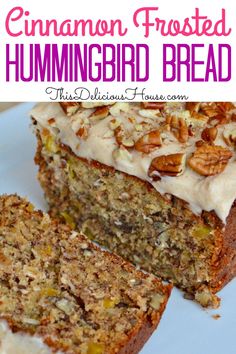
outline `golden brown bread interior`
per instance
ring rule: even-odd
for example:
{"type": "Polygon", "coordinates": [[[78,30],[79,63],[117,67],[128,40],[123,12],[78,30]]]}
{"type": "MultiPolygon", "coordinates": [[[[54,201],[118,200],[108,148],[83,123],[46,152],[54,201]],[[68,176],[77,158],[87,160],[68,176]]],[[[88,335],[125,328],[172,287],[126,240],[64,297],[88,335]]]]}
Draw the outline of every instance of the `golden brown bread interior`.
{"type": "Polygon", "coordinates": [[[219,290],[231,279],[235,276],[236,268],[236,205],[234,204],[228,217],[226,227],[213,212],[202,212],[202,216],[196,216],[184,201],[172,196],[166,197],[162,196],[148,183],[136,178],[94,161],[89,161],[76,157],[68,147],[57,144],[49,133],[44,136],[38,132],[38,149],[35,161],[39,166],[39,179],[42,186],[52,214],[63,219],[76,228],[81,228],[87,236],[121,256],[146,270],[171,281],[186,292],[188,297],[194,298],[204,306],[218,307],[219,300],[215,293],[219,290]]]}
{"type": "Polygon", "coordinates": [[[41,211],[33,211],[33,206],[27,201],[15,195],[0,196],[0,318],[6,320],[13,332],[20,332],[41,337],[53,352],[60,351],[65,353],[76,354],[137,353],[156,327],[161,317],[171,290],[171,286],[164,286],[154,276],[150,276],[138,271],[130,264],[118,257],[102,250],[82,235],[72,231],[68,226],[59,224],[41,211]]]}

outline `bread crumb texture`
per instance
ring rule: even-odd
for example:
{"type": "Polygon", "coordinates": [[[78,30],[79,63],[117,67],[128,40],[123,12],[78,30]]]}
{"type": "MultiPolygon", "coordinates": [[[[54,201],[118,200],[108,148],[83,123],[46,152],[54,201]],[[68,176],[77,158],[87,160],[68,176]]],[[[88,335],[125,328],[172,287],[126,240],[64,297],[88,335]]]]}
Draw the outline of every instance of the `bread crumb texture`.
{"type": "Polygon", "coordinates": [[[68,226],[59,224],[42,211],[34,211],[34,207],[27,201],[15,195],[0,196],[0,315],[2,320],[6,320],[13,332],[22,332],[41,337],[53,352],[61,351],[65,353],[98,354],[109,353],[138,353],[145,341],[158,324],[171,290],[171,286],[164,286],[153,276],[138,271],[131,265],[120,258],[100,249],[85,236],[74,231],[68,226]],[[143,338],[138,337],[143,334],[143,338]]]}

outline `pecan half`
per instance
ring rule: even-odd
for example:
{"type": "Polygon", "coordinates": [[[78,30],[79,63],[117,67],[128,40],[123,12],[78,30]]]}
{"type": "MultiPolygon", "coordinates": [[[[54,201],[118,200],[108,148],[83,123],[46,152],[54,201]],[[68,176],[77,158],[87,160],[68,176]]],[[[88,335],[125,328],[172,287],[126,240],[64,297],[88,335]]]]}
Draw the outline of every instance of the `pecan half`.
{"type": "Polygon", "coordinates": [[[144,135],[136,141],[134,146],[137,151],[142,152],[147,154],[151,152],[154,149],[162,145],[162,142],[160,132],[159,130],[154,130],[144,135]]]}
{"type": "Polygon", "coordinates": [[[189,132],[188,127],[186,122],[183,118],[179,118],[176,116],[167,116],[166,121],[167,126],[169,125],[173,133],[178,140],[178,141],[182,143],[186,143],[188,139],[189,135],[189,132]]]}
{"type": "Polygon", "coordinates": [[[232,156],[232,152],[229,150],[220,146],[204,145],[198,147],[188,161],[189,167],[199,174],[203,176],[210,176],[218,174],[223,172],[229,160],[232,156]]]}
{"type": "Polygon", "coordinates": [[[202,131],[201,138],[205,141],[210,143],[210,144],[214,142],[217,136],[218,131],[216,127],[209,127],[211,128],[206,128],[202,131]]]}
{"type": "Polygon", "coordinates": [[[175,154],[165,155],[159,156],[153,159],[150,165],[148,172],[148,176],[152,178],[155,182],[155,180],[159,180],[160,176],[170,176],[172,177],[179,176],[184,173],[185,166],[186,154],[181,153],[177,153],[175,154]]]}

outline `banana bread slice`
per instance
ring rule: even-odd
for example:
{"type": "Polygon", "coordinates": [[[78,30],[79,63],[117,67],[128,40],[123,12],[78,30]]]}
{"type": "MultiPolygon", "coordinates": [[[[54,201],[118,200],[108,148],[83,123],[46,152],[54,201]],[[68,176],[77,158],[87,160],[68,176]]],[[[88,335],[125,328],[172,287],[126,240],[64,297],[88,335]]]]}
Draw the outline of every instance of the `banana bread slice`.
{"type": "Polygon", "coordinates": [[[52,353],[56,352],[75,354],[138,353],[159,322],[171,290],[171,286],[163,286],[154,276],[150,276],[139,271],[119,257],[102,250],[81,234],[71,230],[68,226],[59,224],[41,211],[33,211],[33,206],[27,201],[15,195],[0,196],[0,242],[1,246],[0,257],[0,350],[9,353],[52,353]]]}
{"type": "Polygon", "coordinates": [[[59,103],[38,104],[32,112],[38,139],[38,148],[35,160],[39,167],[39,179],[42,186],[52,214],[65,220],[74,227],[81,228],[87,236],[149,272],[171,281],[186,292],[188,297],[194,298],[204,306],[218,307],[219,300],[215,293],[236,275],[236,149],[236,107],[234,103],[227,102],[195,103],[165,103],[161,102],[123,103],[82,102],[83,103],[59,103]]]}

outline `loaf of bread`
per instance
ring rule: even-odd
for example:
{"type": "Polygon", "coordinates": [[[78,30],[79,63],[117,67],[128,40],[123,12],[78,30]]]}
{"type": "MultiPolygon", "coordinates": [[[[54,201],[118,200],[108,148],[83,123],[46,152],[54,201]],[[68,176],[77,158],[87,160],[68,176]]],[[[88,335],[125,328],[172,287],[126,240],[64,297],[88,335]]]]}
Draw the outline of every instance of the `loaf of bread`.
{"type": "Polygon", "coordinates": [[[83,235],[71,230],[68,226],[59,224],[42,211],[33,211],[33,206],[27,201],[15,195],[0,196],[0,349],[1,353],[13,354],[48,354],[52,353],[85,354],[91,354],[138,353],[159,322],[171,290],[171,286],[165,286],[153,276],[142,273],[133,266],[119,257],[102,250],[83,235]]]}
{"type": "Polygon", "coordinates": [[[39,180],[44,190],[52,215],[59,217],[75,228],[81,228],[88,237],[104,246],[147,271],[171,281],[186,292],[187,296],[195,299],[204,306],[218,307],[219,299],[215,294],[235,275],[236,269],[236,160],[236,105],[229,102],[189,103],[122,103],[85,102],[81,103],[57,103],[39,104],[31,111],[39,144],[35,160],[39,167],[39,180]]]}

